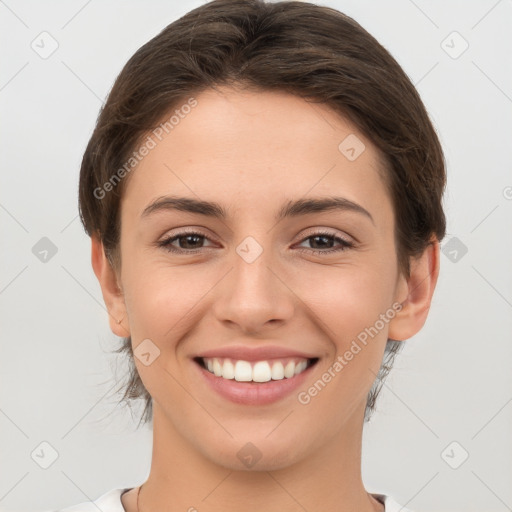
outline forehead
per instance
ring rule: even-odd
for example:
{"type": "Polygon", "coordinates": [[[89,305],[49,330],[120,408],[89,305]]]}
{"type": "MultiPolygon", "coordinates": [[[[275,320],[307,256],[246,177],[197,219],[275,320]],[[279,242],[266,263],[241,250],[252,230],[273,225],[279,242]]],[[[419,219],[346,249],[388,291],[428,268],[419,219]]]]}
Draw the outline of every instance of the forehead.
{"type": "Polygon", "coordinates": [[[154,146],[138,164],[130,177],[122,202],[136,202],[139,214],[150,199],[167,194],[195,196],[220,202],[243,201],[247,208],[260,208],[272,198],[337,194],[360,203],[363,195],[367,203],[386,195],[379,152],[352,124],[325,105],[310,102],[282,91],[263,91],[253,92],[227,87],[209,89],[194,97],[196,106],[183,108],[187,104],[187,99],[164,116],[160,128],[147,134],[154,141],[154,146]]]}

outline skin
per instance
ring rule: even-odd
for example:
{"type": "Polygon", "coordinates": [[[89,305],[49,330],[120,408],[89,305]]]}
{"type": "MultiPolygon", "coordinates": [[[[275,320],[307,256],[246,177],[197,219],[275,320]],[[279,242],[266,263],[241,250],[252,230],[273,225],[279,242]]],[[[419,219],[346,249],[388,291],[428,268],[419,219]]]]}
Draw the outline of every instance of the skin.
{"type": "MultiPolygon", "coordinates": [[[[366,398],[379,369],[387,339],[406,340],[418,332],[426,320],[439,270],[439,243],[434,239],[421,256],[411,260],[411,273],[408,279],[398,271],[392,203],[383,183],[379,153],[374,145],[345,120],[325,106],[311,103],[283,92],[251,92],[225,87],[197,94],[198,104],[139,164],[128,178],[121,205],[120,267],[113,270],[98,239],[92,238],[92,263],[110,314],[111,330],[118,336],[132,335],[133,350],[148,337],[161,351],[149,367],[134,358],[142,381],[153,398],[154,443],[151,470],[140,496],[140,510],[184,511],[192,507],[205,512],[313,511],[339,512],[383,510],[383,506],[366,492],[361,477],[361,442],[366,398]],[[191,356],[203,350],[237,344],[264,346],[272,343],[313,353],[320,358],[301,390],[309,388],[347,349],[360,332],[377,321],[396,302],[403,308],[306,406],[299,403],[295,392],[274,404],[262,406],[237,405],[222,398],[199,379],[191,356]],[[353,211],[318,212],[274,222],[274,216],[286,200],[340,195],[364,207],[374,219],[353,211]],[[142,211],[154,200],[168,194],[218,202],[230,213],[225,221],[190,212],[160,211],[141,218],[142,211]],[[207,238],[174,240],[173,247],[199,253],[176,255],[156,243],[189,228],[199,229],[207,238]],[[349,161],[337,147],[348,134],[355,134],[366,146],[357,160],[349,161]],[[235,250],[248,235],[256,239],[264,251],[253,263],[247,263],[235,250]],[[311,253],[341,246],[337,241],[309,238],[321,229],[354,242],[354,247],[328,254],[311,253]],[[248,470],[236,455],[248,441],[261,451],[261,459],[248,470]]],[[[137,487],[122,496],[123,505],[128,512],[136,511],[137,487]]]]}

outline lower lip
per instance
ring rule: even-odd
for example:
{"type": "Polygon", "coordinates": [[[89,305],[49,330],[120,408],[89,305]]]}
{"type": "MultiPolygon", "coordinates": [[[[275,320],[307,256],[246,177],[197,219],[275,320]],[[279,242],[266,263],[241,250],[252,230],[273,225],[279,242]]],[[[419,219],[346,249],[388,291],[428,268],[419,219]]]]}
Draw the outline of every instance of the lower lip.
{"type": "Polygon", "coordinates": [[[276,402],[288,396],[302,384],[308,376],[310,371],[315,365],[310,366],[301,373],[290,378],[285,378],[281,380],[272,380],[264,383],[248,382],[239,382],[233,379],[226,379],[216,376],[204,368],[194,360],[193,363],[198,369],[209,386],[221,396],[237,404],[252,405],[264,405],[276,402]]]}

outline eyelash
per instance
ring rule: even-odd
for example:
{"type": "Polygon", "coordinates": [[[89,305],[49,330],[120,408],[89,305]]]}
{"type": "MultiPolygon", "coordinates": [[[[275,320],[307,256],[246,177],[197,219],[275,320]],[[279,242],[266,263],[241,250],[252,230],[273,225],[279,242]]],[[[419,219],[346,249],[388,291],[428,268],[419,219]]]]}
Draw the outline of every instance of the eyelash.
{"type": "MultiPolygon", "coordinates": [[[[298,252],[307,252],[314,255],[323,254],[327,254],[341,252],[354,247],[354,243],[338,236],[333,233],[324,231],[320,231],[309,235],[300,241],[301,243],[312,238],[323,236],[341,244],[341,247],[335,248],[330,248],[325,250],[315,249],[300,248],[298,252]]],[[[161,241],[156,244],[170,252],[180,254],[195,254],[201,251],[204,248],[186,250],[188,249],[177,249],[170,244],[180,238],[183,238],[189,236],[198,236],[207,239],[209,238],[201,232],[192,231],[176,234],[161,241]]]]}

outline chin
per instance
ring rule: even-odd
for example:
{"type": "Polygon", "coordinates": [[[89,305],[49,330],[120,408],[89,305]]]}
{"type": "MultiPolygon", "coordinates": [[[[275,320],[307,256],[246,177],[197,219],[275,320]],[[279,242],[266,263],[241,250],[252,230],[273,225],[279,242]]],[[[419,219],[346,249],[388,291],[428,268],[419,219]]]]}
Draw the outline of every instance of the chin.
{"type": "Polygon", "coordinates": [[[214,445],[210,445],[203,453],[210,461],[227,469],[234,471],[249,471],[253,472],[264,471],[274,471],[286,468],[298,462],[301,458],[301,453],[296,449],[297,443],[293,442],[289,439],[276,439],[271,442],[262,434],[259,438],[253,437],[253,441],[248,441],[245,435],[244,440],[232,439],[219,450],[220,444],[214,445]]]}

